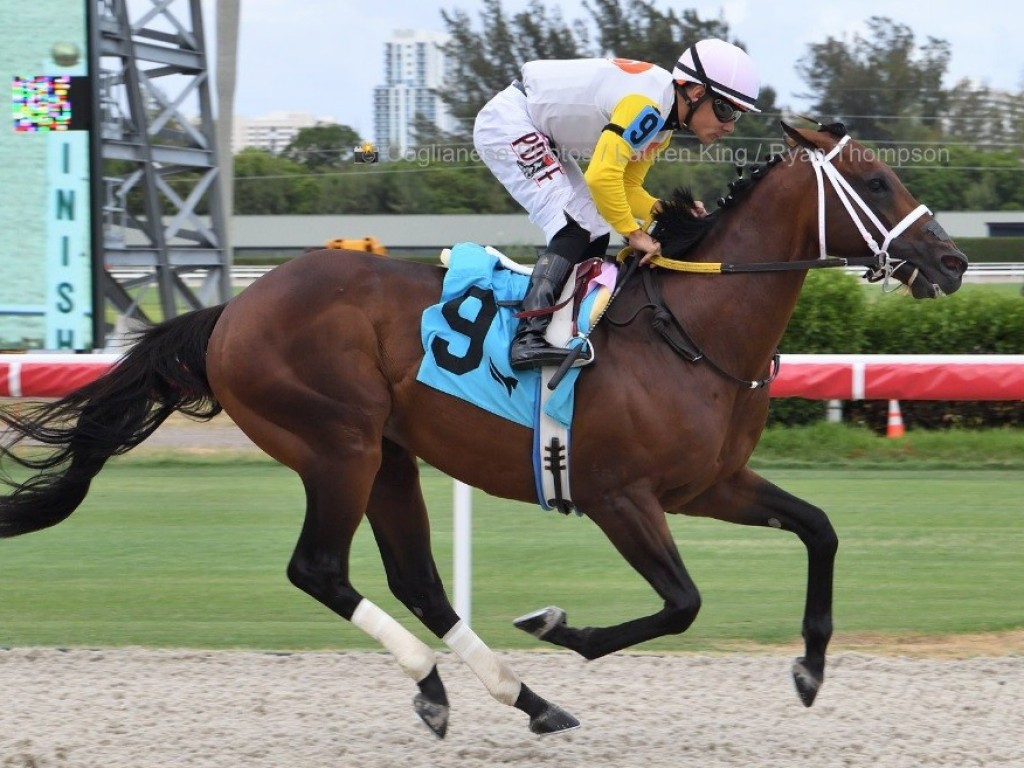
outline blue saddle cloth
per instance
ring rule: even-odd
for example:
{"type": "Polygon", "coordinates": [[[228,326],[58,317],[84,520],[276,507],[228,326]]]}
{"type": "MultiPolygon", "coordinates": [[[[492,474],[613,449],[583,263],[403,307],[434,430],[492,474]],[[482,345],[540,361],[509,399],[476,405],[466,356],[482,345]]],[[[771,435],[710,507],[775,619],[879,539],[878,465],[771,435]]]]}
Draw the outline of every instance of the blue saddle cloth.
{"type": "MultiPolygon", "coordinates": [[[[539,399],[540,374],[537,370],[513,371],[509,364],[509,348],[519,321],[514,315],[515,307],[525,294],[529,278],[504,268],[496,257],[475,243],[459,243],[452,248],[449,268],[444,279],[440,302],[427,308],[422,314],[421,337],[425,353],[416,379],[433,388],[464,400],[492,413],[527,427],[533,428],[539,399]]],[[[579,374],[578,367],[568,372],[547,402],[544,412],[564,426],[572,426],[574,386],[579,374]]]]}

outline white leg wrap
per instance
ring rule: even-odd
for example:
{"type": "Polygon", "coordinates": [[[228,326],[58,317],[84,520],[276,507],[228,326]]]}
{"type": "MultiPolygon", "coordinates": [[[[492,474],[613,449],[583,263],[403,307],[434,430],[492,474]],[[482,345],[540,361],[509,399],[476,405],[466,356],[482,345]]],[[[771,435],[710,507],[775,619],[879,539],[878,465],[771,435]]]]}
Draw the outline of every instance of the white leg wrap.
{"type": "Polygon", "coordinates": [[[355,609],[351,622],[383,645],[396,659],[405,672],[418,683],[429,675],[436,663],[434,651],[403,627],[394,619],[370,601],[364,598],[355,609]]]}
{"type": "Polygon", "coordinates": [[[483,642],[470,627],[460,620],[443,638],[444,643],[456,653],[476,675],[495,699],[503,704],[514,705],[521,691],[522,683],[511,667],[501,660],[483,642]]]}

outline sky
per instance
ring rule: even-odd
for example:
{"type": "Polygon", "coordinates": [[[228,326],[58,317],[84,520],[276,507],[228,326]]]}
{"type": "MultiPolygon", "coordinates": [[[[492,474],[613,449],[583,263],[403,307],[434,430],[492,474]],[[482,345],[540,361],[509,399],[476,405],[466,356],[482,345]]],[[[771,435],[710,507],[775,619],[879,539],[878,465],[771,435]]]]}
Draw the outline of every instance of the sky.
{"type": "MultiPolygon", "coordinates": [[[[463,9],[476,19],[478,5],[467,0],[449,0],[439,4],[424,0],[382,0],[358,3],[350,0],[241,0],[237,83],[234,113],[253,118],[278,110],[306,112],[351,126],[366,139],[373,139],[372,87],[383,84],[383,45],[396,29],[445,29],[439,10],[463,9]]],[[[918,47],[934,37],[950,42],[952,55],[947,74],[947,87],[966,77],[993,88],[1017,91],[1024,89],[1024,48],[1019,41],[1024,22],[1024,8],[1002,3],[1000,15],[974,12],[963,0],[935,0],[908,2],[865,0],[732,0],[681,4],[674,2],[676,9],[697,8],[703,19],[720,14],[729,25],[733,38],[740,40],[759,66],[763,82],[778,91],[777,104],[798,111],[807,106],[806,85],[796,73],[796,62],[807,54],[809,45],[832,37],[849,40],[867,30],[864,23],[870,16],[884,16],[911,27],[918,47]]],[[[549,9],[560,8],[566,20],[587,18],[581,0],[540,0],[549,9]]],[[[213,45],[215,0],[204,0],[204,20],[213,45]]],[[[502,0],[502,7],[511,14],[526,9],[530,0],[502,0]]],[[[666,0],[654,0],[657,7],[670,8],[666,0]]]]}

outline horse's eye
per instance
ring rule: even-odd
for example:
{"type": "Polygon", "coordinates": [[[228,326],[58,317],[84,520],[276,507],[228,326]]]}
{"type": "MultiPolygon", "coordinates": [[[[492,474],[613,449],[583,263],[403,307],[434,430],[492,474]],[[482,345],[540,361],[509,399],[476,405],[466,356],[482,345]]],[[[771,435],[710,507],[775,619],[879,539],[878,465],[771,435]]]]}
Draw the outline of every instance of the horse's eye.
{"type": "Polygon", "coordinates": [[[882,178],[877,177],[868,180],[867,184],[869,191],[876,193],[884,192],[887,188],[887,182],[882,178]]]}

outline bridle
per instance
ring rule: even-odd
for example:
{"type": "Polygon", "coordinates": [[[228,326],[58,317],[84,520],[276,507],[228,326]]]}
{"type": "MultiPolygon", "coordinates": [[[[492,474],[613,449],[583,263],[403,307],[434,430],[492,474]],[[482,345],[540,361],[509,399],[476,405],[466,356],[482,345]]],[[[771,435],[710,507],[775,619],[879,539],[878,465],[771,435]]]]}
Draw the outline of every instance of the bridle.
{"type": "MultiPolygon", "coordinates": [[[[847,133],[827,153],[819,148],[801,148],[814,169],[817,187],[819,258],[813,261],[773,262],[750,264],[685,261],[658,255],[649,262],[658,267],[676,271],[709,274],[722,274],[791,271],[853,266],[868,267],[868,280],[874,282],[884,278],[886,287],[891,276],[906,260],[891,259],[888,249],[892,242],[907,230],[921,216],[931,214],[930,208],[922,204],[903,217],[891,230],[887,229],[852,186],[839,172],[832,162],[851,139],[847,133]],[[874,256],[844,258],[827,256],[826,227],[825,185],[826,179],[857,228],[874,256]],[[868,229],[860,214],[883,236],[882,245],[878,244],[868,229]]],[[[916,268],[907,284],[916,279],[918,272],[916,268]]],[[[630,252],[628,248],[619,255],[620,261],[630,252]]]]}
{"type": "MultiPolygon", "coordinates": [[[[857,228],[865,242],[875,256],[876,263],[870,270],[868,279],[873,282],[884,278],[883,290],[887,289],[892,274],[905,260],[893,260],[887,251],[892,242],[922,216],[931,214],[930,209],[923,203],[907,214],[889,231],[831,162],[842,150],[850,140],[850,136],[845,134],[827,154],[821,149],[803,149],[814,169],[817,187],[818,227],[820,260],[827,259],[825,208],[825,178],[830,183],[833,190],[857,228]],[[861,214],[875,227],[883,239],[880,246],[869,231],[861,214]],[[860,214],[854,207],[855,202],[860,214]]],[[[907,284],[918,278],[916,268],[907,284]]]]}
{"type": "MultiPolygon", "coordinates": [[[[891,244],[922,216],[932,214],[923,203],[903,217],[892,229],[887,229],[852,186],[839,172],[832,162],[850,140],[849,134],[843,136],[832,149],[826,152],[819,148],[802,147],[815,172],[817,191],[819,257],[816,261],[774,262],[755,264],[736,264],[681,261],[656,255],[650,262],[656,266],[677,271],[713,274],[790,271],[832,267],[865,266],[869,268],[868,279],[873,282],[884,279],[883,290],[887,288],[891,276],[906,260],[891,259],[888,250],[891,244]],[[827,256],[826,231],[826,179],[874,256],[868,257],[838,258],[827,256]],[[868,229],[866,222],[874,226],[883,239],[880,245],[868,229]]],[[[660,289],[648,270],[643,270],[644,286],[650,303],[645,306],[654,310],[654,327],[676,352],[692,362],[703,360],[722,376],[746,388],[759,389],[767,387],[778,375],[780,356],[778,350],[774,353],[767,377],[753,380],[736,377],[714,362],[695,344],[661,297],[660,289]]],[[[919,276],[916,268],[907,282],[911,283],[919,276]]],[[[627,252],[627,248],[620,256],[620,261],[627,252]]]]}

